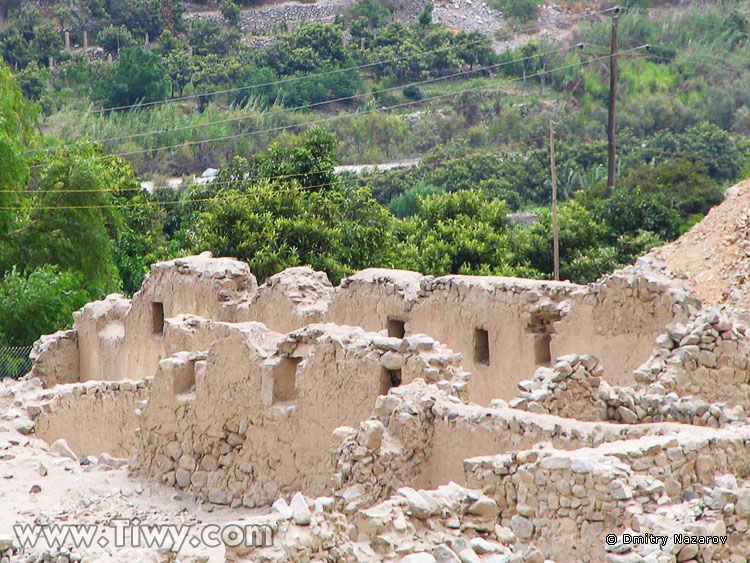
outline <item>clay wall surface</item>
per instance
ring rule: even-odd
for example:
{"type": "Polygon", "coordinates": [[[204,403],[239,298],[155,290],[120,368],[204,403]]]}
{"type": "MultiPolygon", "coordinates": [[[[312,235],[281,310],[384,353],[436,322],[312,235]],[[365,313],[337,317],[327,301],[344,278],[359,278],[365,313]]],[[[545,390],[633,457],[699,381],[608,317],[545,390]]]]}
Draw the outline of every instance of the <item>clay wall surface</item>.
{"type": "Polygon", "coordinates": [[[205,355],[182,352],[161,361],[151,389],[150,398],[140,417],[139,470],[174,485],[203,493],[211,502],[241,504],[269,502],[281,493],[299,489],[318,494],[326,490],[331,471],[329,453],[332,431],[340,425],[355,424],[369,417],[376,398],[394,385],[406,384],[418,377],[436,382],[448,378],[456,379],[458,392],[467,386],[455,355],[429,338],[417,336],[405,339],[388,338],[356,328],[314,324],[285,336],[264,328],[260,323],[225,324],[226,335],[215,341],[205,355]]]}
{"type": "Polygon", "coordinates": [[[80,376],[78,341],[78,332],[72,329],[57,332],[50,335],[44,335],[34,343],[30,356],[32,363],[31,377],[38,378],[51,386],[59,384],[72,383],[78,381],[80,376]]]}
{"type": "Polygon", "coordinates": [[[259,289],[254,299],[245,307],[238,308],[234,317],[235,321],[246,320],[259,321],[275,331],[285,333],[302,327],[308,324],[324,322],[328,307],[335,291],[325,273],[315,271],[308,267],[287,268],[280,273],[270,277],[259,289]]]}
{"type": "Polygon", "coordinates": [[[140,403],[148,397],[148,381],[95,382],[61,385],[40,394],[35,401],[30,402],[29,407],[35,421],[35,434],[49,443],[63,437],[78,456],[107,453],[115,457],[126,458],[135,450],[138,421],[136,413],[140,403]]]}
{"type": "Polygon", "coordinates": [[[569,313],[554,325],[553,357],[572,353],[579,354],[592,354],[599,358],[606,358],[608,368],[605,380],[612,385],[633,385],[632,372],[648,358],[655,339],[668,323],[685,321],[697,312],[701,303],[694,298],[678,283],[646,265],[629,267],[616,272],[589,286],[586,291],[577,293],[571,301],[569,313]]]}
{"type": "MultiPolygon", "coordinates": [[[[649,357],[652,343],[668,323],[686,320],[693,312],[694,300],[651,271],[638,268],[621,271],[587,287],[561,282],[548,282],[496,277],[460,276],[433,277],[405,271],[369,269],[343,280],[339,288],[332,288],[325,275],[307,268],[291,268],[272,277],[259,288],[246,264],[227,258],[212,258],[206,254],[155,264],[140,290],[130,301],[116,294],[90,304],[77,313],[74,329],[77,340],[79,377],[67,376],[67,381],[112,380],[153,376],[159,360],[180,349],[168,341],[171,320],[187,313],[217,322],[260,322],[281,334],[321,320],[394,335],[426,333],[463,355],[463,366],[474,375],[469,396],[474,403],[487,404],[494,398],[512,399],[518,383],[531,377],[539,366],[549,366],[563,352],[584,352],[614,359],[605,377],[610,384],[633,384],[632,371],[649,357]]],[[[203,335],[202,349],[209,347],[213,337],[203,335]]],[[[37,372],[52,354],[41,355],[37,372]]],[[[183,349],[195,351],[202,347],[191,346],[183,349]]]]}
{"type": "Polygon", "coordinates": [[[343,281],[336,293],[326,318],[331,322],[359,326],[375,331],[387,329],[390,320],[403,322],[407,333],[427,333],[463,355],[463,366],[473,374],[470,396],[472,401],[487,404],[493,397],[512,398],[518,381],[530,376],[539,365],[546,365],[550,360],[550,324],[565,315],[566,299],[580,287],[570,283],[541,282],[511,278],[468,276],[448,276],[436,278],[412,272],[372,269],[363,271],[343,281]]]}

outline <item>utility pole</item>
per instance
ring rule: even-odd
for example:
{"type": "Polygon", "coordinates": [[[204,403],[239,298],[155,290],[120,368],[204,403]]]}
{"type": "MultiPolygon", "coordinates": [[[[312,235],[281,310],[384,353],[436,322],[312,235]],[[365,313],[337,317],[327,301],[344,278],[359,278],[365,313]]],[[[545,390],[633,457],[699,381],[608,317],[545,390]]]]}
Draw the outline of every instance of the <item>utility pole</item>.
{"type": "Polygon", "coordinates": [[[553,234],[553,251],[554,273],[554,279],[559,282],[559,238],[557,208],[557,182],[555,158],[554,143],[554,122],[550,120],[550,161],[552,188],[552,212],[553,234]]]}
{"type": "Polygon", "coordinates": [[[616,7],[612,11],[611,45],[610,52],[610,78],[609,101],[608,130],[608,180],[607,184],[609,188],[613,188],[615,184],[616,152],[616,96],[617,80],[618,28],[620,8],[616,7]]]}

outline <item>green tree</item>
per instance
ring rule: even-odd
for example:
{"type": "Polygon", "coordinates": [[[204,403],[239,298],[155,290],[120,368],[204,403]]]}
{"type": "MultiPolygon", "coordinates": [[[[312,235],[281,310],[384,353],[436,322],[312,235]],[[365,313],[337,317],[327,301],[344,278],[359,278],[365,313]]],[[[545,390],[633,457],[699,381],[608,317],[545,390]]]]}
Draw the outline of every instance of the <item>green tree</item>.
{"type": "Polygon", "coordinates": [[[118,26],[111,25],[101,30],[97,35],[97,41],[104,51],[110,54],[117,54],[121,50],[135,45],[136,41],[132,35],[124,25],[118,26]]]}
{"type": "Polygon", "coordinates": [[[159,57],[155,54],[146,52],[137,47],[131,47],[122,51],[119,60],[112,69],[108,69],[96,92],[98,98],[108,107],[116,107],[129,105],[141,102],[150,102],[165,99],[167,86],[165,78],[159,64],[159,57]]]}
{"type": "MultiPolygon", "coordinates": [[[[9,68],[0,60],[0,207],[12,207],[21,205],[25,196],[25,186],[30,172],[27,160],[29,147],[35,139],[34,131],[36,123],[36,109],[25,100],[21,91],[9,68]]],[[[14,228],[20,213],[13,213],[7,209],[0,209],[0,267],[8,263],[4,261],[7,250],[7,237],[10,230],[14,228]]]]}
{"type": "Polygon", "coordinates": [[[33,61],[17,75],[18,82],[22,90],[25,97],[33,101],[38,101],[42,96],[45,90],[47,77],[47,73],[44,69],[40,68],[36,61],[33,61]]]}
{"type": "Polygon", "coordinates": [[[138,186],[131,166],[123,160],[104,155],[99,147],[89,143],[80,142],[45,154],[39,160],[38,188],[31,195],[22,223],[8,237],[12,250],[12,263],[27,268],[35,268],[48,264],[56,264],[63,270],[78,272],[83,276],[89,297],[100,298],[105,292],[119,289],[120,284],[113,240],[123,224],[122,218],[116,207],[118,194],[123,190],[128,193],[138,186]]]}
{"type": "Polygon", "coordinates": [[[420,26],[425,27],[429,26],[432,22],[432,14],[434,9],[434,5],[430,2],[427,2],[418,17],[418,22],[420,26]]]}
{"type": "Polygon", "coordinates": [[[48,334],[70,326],[72,322],[72,313],[84,305],[90,299],[82,286],[82,277],[77,273],[59,270],[55,265],[43,265],[24,274],[14,267],[0,280],[0,346],[21,346],[30,345],[43,334],[48,334]]]}

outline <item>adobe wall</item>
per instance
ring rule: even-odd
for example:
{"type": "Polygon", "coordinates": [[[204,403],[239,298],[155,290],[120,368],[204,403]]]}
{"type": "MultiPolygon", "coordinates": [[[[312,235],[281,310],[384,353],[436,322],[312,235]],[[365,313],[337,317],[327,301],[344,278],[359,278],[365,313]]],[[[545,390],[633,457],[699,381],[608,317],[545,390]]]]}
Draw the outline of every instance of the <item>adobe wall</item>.
{"type": "Polygon", "coordinates": [[[427,333],[463,355],[463,366],[473,374],[470,397],[473,402],[487,404],[493,397],[511,398],[519,381],[528,377],[540,365],[546,365],[550,360],[550,325],[565,314],[568,299],[580,286],[562,282],[543,282],[511,278],[468,276],[448,276],[436,278],[406,271],[368,269],[343,280],[332,301],[326,319],[331,322],[360,326],[373,331],[387,330],[389,319],[404,322],[406,333],[427,333]],[[482,331],[487,343],[482,345],[478,331],[482,331]]]}
{"type": "Polygon", "coordinates": [[[326,491],[331,472],[329,453],[332,431],[340,425],[357,424],[369,416],[376,398],[393,385],[405,384],[417,377],[431,381],[456,380],[456,393],[465,388],[466,373],[458,367],[456,355],[428,338],[416,336],[404,339],[388,338],[356,328],[314,324],[284,336],[273,332],[258,323],[225,324],[226,334],[214,342],[206,354],[178,353],[161,361],[152,385],[148,402],[141,412],[137,462],[138,470],[172,485],[196,491],[215,503],[253,506],[273,501],[279,495],[301,490],[317,495],[326,491]]]}
{"type": "Polygon", "coordinates": [[[236,321],[258,321],[278,332],[289,332],[309,324],[324,322],[327,310],[335,290],[325,273],[315,271],[308,267],[294,267],[285,270],[269,278],[259,289],[253,300],[238,308],[232,319],[236,321]]]}
{"type": "Polygon", "coordinates": [[[569,313],[554,324],[553,357],[572,353],[581,354],[592,354],[599,358],[606,358],[608,368],[605,380],[612,385],[633,385],[632,373],[649,357],[655,339],[669,323],[686,321],[698,311],[700,304],[682,285],[644,263],[617,271],[588,286],[587,291],[576,293],[571,301],[569,313]]]}
{"type": "MultiPolygon", "coordinates": [[[[177,350],[165,336],[170,320],[187,313],[217,322],[261,322],[274,331],[285,333],[318,321],[361,327],[368,331],[429,335],[463,355],[463,366],[474,375],[469,396],[474,403],[487,404],[494,398],[513,399],[517,384],[531,377],[539,366],[549,366],[554,358],[565,353],[592,353],[611,362],[605,377],[613,385],[633,385],[632,371],[648,359],[654,341],[668,323],[689,321],[699,303],[659,273],[641,266],[625,269],[587,287],[568,283],[479,276],[424,276],[415,272],[369,269],[343,280],[339,287],[333,288],[324,274],[307,268],[291,268],[274,276],[260,287],[244,262],[204,254],[156,264],[131,301],[115,294],[86,306],[75,315],[74,342],[67,343],[65,354],[55,348],[64,342],[59,338],[38,353],[35,369],[50,385],[57,381],[115,380],[153,376],[159,361],[177,350]],[[61,373],[75,370],[75,346],[78,354],[78,375],[61,373]]],[[[202,349],[213,341],[209,336],[202,349]]]]}
{"type": "Polygon", "coordinates": [[[35,423],[35,435],[49,443],[63,437],[78,456],[107,453],[115,457],[126,458],[135,450],[138,421],[136,411],[141,403],[148,397],[149,380],[140,381],[92,382],[60,385],[51,390],[46,390],[27,401],[27,409],[35,423]]]}
{"type": "Polygon", "coordinates": [[[57,332],[50,335],[43,335],[34,344],[29,357],[32,363],[30,376],[46,382],[48,386],[75,382],[79,380],[80,376],[78,341],[78,332],[72,329],[57,332]]]}

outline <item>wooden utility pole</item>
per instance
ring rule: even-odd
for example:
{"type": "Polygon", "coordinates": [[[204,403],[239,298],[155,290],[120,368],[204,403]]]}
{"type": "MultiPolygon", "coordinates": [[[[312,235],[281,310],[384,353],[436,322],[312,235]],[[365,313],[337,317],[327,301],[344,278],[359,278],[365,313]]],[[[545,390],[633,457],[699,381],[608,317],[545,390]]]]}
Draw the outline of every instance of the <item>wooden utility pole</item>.
{"type": "Polygon", "coordinates": [[[554,279],[559,282],[559,238],[557,208],[557,182],[555,158],[554,143],[554,122],[550,120],[550,160],[552,191],[552,212],[553,234],[553,251],[554,273],[554,279]]]}
{"type": "Polygon", "coordinates": [[[619,16],[620,8],[614,8],[612,18],[611,38],[610,61],[610,78],[609,101],[608,130],[608,180],[607,184],[609,188],[613,188],[615,184],[616,154],[616,96],[617,78],[618,30],[619,16]]]}

